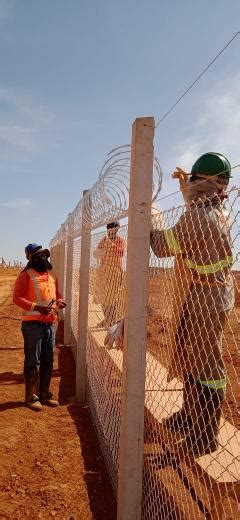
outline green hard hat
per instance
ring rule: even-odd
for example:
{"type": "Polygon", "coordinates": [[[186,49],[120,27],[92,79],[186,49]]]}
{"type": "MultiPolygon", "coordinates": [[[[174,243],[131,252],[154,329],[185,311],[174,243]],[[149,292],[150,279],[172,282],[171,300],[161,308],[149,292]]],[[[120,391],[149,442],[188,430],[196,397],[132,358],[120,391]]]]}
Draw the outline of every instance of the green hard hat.
{"type": "Polygon", "coordinates": [[[210,152],[202,155],[194,164],[191,171],[192,177],[198,174],[202,174],[211,176],[218,175],[227,179],[231,178],[231,166],[227,158],[221,154],[217,153],[210,152]]]}

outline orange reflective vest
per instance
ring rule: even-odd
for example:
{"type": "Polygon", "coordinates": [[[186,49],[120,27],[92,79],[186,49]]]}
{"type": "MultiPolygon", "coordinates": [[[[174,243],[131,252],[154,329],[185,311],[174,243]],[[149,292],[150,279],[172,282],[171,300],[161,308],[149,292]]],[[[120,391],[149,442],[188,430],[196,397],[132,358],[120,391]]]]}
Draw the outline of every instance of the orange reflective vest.
{"type": "MultiPolygon", "coordinates": [[[[29,280],[28,291],[26,295],[27,299],[37,304],[42,306],[47,305],[54,299],[56,299],[56,281],[54,276],[49,272],[47,272],[47,278],[45,273],[39,273],[33,269],[28,269],[27,272],[29,276],[29,280]]],[[[33,310],[23,311],[23,321],[33,321],[50,322],[54,322],[56,318],[56,314],[52,313],[48,315],[43,315],[38,312],[33,310]]]]}

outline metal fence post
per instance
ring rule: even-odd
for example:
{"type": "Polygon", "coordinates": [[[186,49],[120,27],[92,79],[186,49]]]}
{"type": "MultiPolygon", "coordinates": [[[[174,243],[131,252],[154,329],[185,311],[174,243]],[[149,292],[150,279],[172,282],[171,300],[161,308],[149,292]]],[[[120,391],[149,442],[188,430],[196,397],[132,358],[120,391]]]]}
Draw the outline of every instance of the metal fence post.
{"type": "Polygon", "coordinates": [[[82,229],[81,238],[81,248],[80,271],[79,303],[79,316],[78,339],[77,346],[76,369],[76,400],[80,403],[84,403],[86,396],[86,357],[87,335],[88,313],[89,280],[90,258],[91,236],[91,219],[89,213],[89,208],[91,204],[89,190],[83,190],[83,197],[82,229]]]}
{"type": "Polygon", "coordinates": [[[146,363],[146,330],[149,265],[150,231],[150,211],[152,194],[153,160],[154,118],[148,117],[135,119],[132,130],[131,166],[130,187],[128,237],[127,272],[126,303],[124,345],[123,380],[121,419],[119,476],[118,489],[118,520],[139,520],[141,516],[142,474],[143,465],[144,421],[145,379],[146,363]]]}
{"type": "Polygon", "coordinates": [[[68,219],[67,241],[66,250],[66,279],[65,300],[67,305],[65,310],[64,329],[64,343],[68,345],[71,341],[71,315],[72,293],[72,286],[73,264],[73,219],[70,213],[68,219]]]}

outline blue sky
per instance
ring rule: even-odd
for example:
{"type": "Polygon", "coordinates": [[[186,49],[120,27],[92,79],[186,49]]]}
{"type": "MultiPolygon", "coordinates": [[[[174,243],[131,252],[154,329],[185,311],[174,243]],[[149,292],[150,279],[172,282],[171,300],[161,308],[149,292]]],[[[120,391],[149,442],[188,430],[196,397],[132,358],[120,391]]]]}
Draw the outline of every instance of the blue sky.
{"type": "MultiPolygon", "coordinates": [[[[42,0],[38,2],[30,0],[0,0],[0,180],[0,256],[23,259],[23,246],[32,240],[46,245],[81,197],[82,190],[91,186],[96,180],[107,153],[116,146],[130,142],[131,124],[137,116],[153,116],[158,119],[234,33],[240,29],[240,4],[238,0],[202,0],[198,3],[191,0],[80,0],[42,0]]],[[[233,164],[240,163],[240,37],[238,37],[194,89],[156,131],[155,152],[160,160],[164,174],[163,195],[178,188],[169,176],[177,164],[189,169],[196,158],[203,152],[210,150],[222,151],[233,164]]],[[[235,170],[234,185],[239,170],[235,170]]]]}

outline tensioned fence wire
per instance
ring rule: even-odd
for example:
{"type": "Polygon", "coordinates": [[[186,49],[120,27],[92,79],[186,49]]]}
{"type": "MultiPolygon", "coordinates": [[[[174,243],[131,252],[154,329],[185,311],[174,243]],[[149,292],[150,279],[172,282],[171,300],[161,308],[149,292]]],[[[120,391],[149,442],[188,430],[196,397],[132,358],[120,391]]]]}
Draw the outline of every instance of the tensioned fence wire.
{"type": "Polygon", "coordinates": [[[225,203],[217,206],[210,200],[201,205],[173,207],[156,216],[154,224],[155,240],[154,252],[150,250],[149,268],[150,272],[145,409],[145,435],[142,516],[143,520],[183,518],[191,519],[212,518],[213,510],[216,518],[237,518],[237,484],[239,477],[239,438],[238,397],[239,364],[237,340],[240,311],[240,298],[239,291],[240,277],[238,253],[239,249],[239,189],[232,188],[225,203]],[[227,274],[226,286],[221,285],[219,271],[205,276],[201,273],[193,277],[193,269],[187,269],[184,260],[189,252],[197,265],[211,265],[215,256],[215,265],[228,255],[233,257],[231,272],[227,274]],[[162,239],[164,235],[163,229],[174,229],[174,235],[170,235],[172,248],[179,247],[174,238],[180,242],[183,253],[172,255],[162,239]],[[226,395],[224,395],[224,382],[225,376],[227,381],[226,395]],[[225,243],[220,242],[225,234],[225,243]]]}

